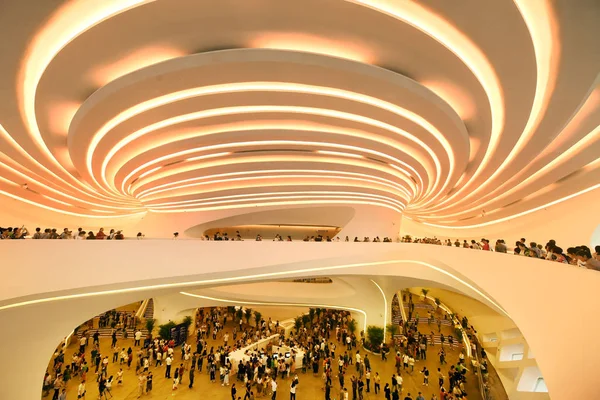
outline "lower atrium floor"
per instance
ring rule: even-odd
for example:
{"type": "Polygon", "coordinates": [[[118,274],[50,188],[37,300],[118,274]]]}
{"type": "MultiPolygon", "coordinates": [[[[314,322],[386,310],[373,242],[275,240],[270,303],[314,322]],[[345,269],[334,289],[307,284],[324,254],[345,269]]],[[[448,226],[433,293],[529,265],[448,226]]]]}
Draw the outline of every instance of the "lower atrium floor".
{"type": "MultiPolygon", "coordinates": [[[[189,375],[187,371],[183,374],[183,379],[176,390],[173,389],[173,380],[165,377],[166,365],[156,366],[152,362],[149,369],[153,376],[152,391],[140,394],[134,359],[129,369],[126,364],[120,365],[119,361],[112,362],[111,338],[101,338],[99,342],[100,352],[103,356],[108,355],[111,361],[107,368],[107,377],[115,376],[110,393],[106,392],[104,398],[119,400],[125,400],[141,398],[190,400],[194,399],[227,400],[232,399],[230,386],[222,386],[217,371],[216,383],[210,382],[208,370],[205,362],[201,373],[196,369],[193,387],[189,387],[189,375]],[[116,378],[119,368],[123,368],[123,383],[119,385],[116,378]]],[[[441,397],[437,376],[438,367],[446,378],[444,386],[448,389],[448,374],[450,366],[458,362],[461,348],[457,346],[449,347],[447,341],[444,347],[447,364],[441,365],[439,356],[440,344],[428,345],[426,360],[415,360],[414,370],[402,368],[400,372],[403,378],[403,389],[399,399],[406,398],[410,392],[411,399],[416,399],[419,393],[427,400],[441,397]],[[430,371],[429,384],[424,386],[424,376],[420,372],[425,366],[430,371]]],[[[364,399],[386,398],[382,392],[375,394],[373,385],[376,372],[381,378],[381,389],[390,382],[392,375],[396,373],[394,348],[389,352],[387,361],[383,361],[379,355],[368,353],[360,345],[348,353],[355,356],[357,349],[363,357],[369,354],[371,369],[371,377],[370,392],[365,385],[364,399]]],[[[323,368],[320,364],[318,374],[313,374],[311,367],[304,371],[300,369],[296,370],[299,380],[296,392],[296,399],[302,400],[325,399],[323,368]]],[[[333,329],[329,341],[336,343],[336,358],[332,364],[332,377],[331,399],[344,399],[338,378],[337,356],[347,350],[346,346],[336,340],[333,329]]],[[[87,373],[86,391],[86,399],[97,399],[99,394],[97,375],[91,361],[91,346],[87,346],[85,353],[91,370],[87,373]]],[[[211,334],[206,340],[208,349],[223,345],[223,335],[227,334],[232,337],[232,330],[239,325],[229,319],[215,341],[211,334]]],[[[476,374],[469,370],[466,375],[465,390],[469,398],[480,398],[476,374]]],[[[290,387],[292,378],[290,373],[290,378],[278,379],[277,399],[290,399],[290,387]]],[[[66,400],[77,399],[77,391],[81,380],[81,376],[75,376],[66,383],[66,400]]],[[[353,398],[350,379],[354,375],[359,376],[354,364],[349,365],[345,377],[345,385],[349,393],[349,399],[353,398]]],[[[69,364],[73,354],[79,350],[79,343],[75,339],[65,350],[65,362],[69,364]]],[[[117,345],[119,349],[131,347],[135,355],[140,346],[134,346],[134,338],[118,340],[117,345]]],[[[230,384],[236,383],[238,397],[244,399],[245,391],[243,382],[238,382],[236,375],[231,373],[230,384]]],[[[419,331],[428,334],[433,330],[438,335],[438,328],[434,323],[430,326],[426,323],[419,325],[419,331]]],[[[182,363],[180,345],[174,351],[173,369],[182,363]]],[[[187,341],[195,350],[197,337],[195,332],[188,337],[187,341]]],[[[451,327],[441,325],[441,333],[446,336],[454,334],[451,327]]],[[[297,309],[289,309],[288,319],[297,316],[297,309]]],[[[272,398],[269,394],[264,393],[260,397],[254,389],[254,398],[272,398]]],[[[47,399],[52,399],[55,390],[50,389],[47,399]]],[[[283,319],[282,310],[278,309],[277,319],[283,319]]],[[[266,308],[263,312],[263,318],[270,318],[266,308]]]]}

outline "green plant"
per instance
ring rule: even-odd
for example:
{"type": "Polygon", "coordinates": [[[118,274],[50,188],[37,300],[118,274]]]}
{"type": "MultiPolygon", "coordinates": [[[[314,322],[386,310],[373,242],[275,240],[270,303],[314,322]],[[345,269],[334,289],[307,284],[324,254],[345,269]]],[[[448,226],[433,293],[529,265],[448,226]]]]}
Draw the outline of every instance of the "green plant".
{"type": "Polygon", "coordinates": [[[315,309],[313,308],[309,308],[309,318],[311,325],[314,320],[315,313],[315,309]]]}
{"type": "Polygon", "coordinates": [[[294,327],[298,333],[303,324],[302,317],[303,316],[300,316],[296,317],[294,323],[294,327]]]}
{"type": "Polygon", "coordinates": [[[187,328],[189,328],[193,321],[192,317],[190,316],[185,316],[182,322],[185,326],[187,328]]]}
{"type": "Polygon", "coordinates": [[[357,325],[355,320],[353,319],[351,319],[348,323],[348,329],[350,333],[354,333],[356,330],[357,325]]]}
{"type": "Polygon", "coordinates": [[[235,306],[228,306],[227,309],[227,313],[232,316],[232,319],[235,315],[235,311],[236,312],[235,306]]]}
{"type": "Polygon", "coordinates": [[[246,308],[244,312],[245,314],[246,322],[249,324],[253,312],[252,309],[248,308],[246,308]]]}
{"type": "Polygon", "coordinates": [[[260,322],[262,318],[262,314],[260,312],[256,311],[254,311],[254,320],[255,318],[256,327],[259,327],[260,322]]]}
{"type": "Polygon", "coordinates": [[[149,334],[151,335],[154,329],[154,327],[156,323],[156,319],[149,318],[151,319],[146,319],[146,329],[147,329],[149,334]]]}
{"type": "Polygon", "coordinates": [[[455,333],[458,341],[461,342],[463,341],[463,330],[457,327],[455,327],[455,333]]]}
{"type": "Polygon", "coordinates": [[[310,319],[309,315],[305,314],[302,317],[302,322],[305,327],[309,324],[310,320],[310,319]]]}
{"type": "Polygon", "coordinates": [[[371,349],[376,349],[380,346],[384,339],[384,330],[382,327],[374,326],[368,326],[367,329],[367,339],[368,341],[371,345],[371,349]]]}
{"type": "Polygon", "coordinates": [[[399,326],[394,324],[388,324],[386,328],[390,335],[393,341],[394,336],[398,333],[399,329],[399,326]]]}
{"type": "Polygon", "coordinates": [[[320,308],[316,308],[315,312],[317,317],[317,320],[320,321],[321,316],[324,310],[320,308]]]}
{"type": "Polygon", "coordinates": [[[428,293],[429,293],[429,290],[424,288],[421,291],[422,294],[424,298],[426,298],[428,293]]]}
{"type": "Polygon", "coordinates": [[[159,325],[159,331],[158,333],[161,339],[168,340],[171,338],[171,328],[175,328],[176,324],[172,321],[170,321],[165,324],[161,325],[159,325]]]}
{"type": "Polygon", "coordinates": [[[244,313],[241,307],[239,308],[238,308],[235,314],[237,320],[240,321],[241,321],[244,315],[244,313]]]}

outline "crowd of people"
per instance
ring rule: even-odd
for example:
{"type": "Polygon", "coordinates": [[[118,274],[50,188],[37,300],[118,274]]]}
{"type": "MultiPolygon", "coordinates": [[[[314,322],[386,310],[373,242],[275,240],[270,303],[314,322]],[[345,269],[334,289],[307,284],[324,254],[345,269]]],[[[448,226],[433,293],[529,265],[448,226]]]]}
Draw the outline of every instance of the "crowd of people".
{"type": "MultiPolygon", "coordinates": [[[[556,240],[550,240],[544,245],[532,241],[528,243],[525,238],[521,238],[511,250],[513,254],[517,255],[543,259],[574,265],[589,269],[600,270],[600,245],[595,246],[594,251],[585,245],[570,247],[565,250],[556,244],[556,240]]],[[[25,226],[15,228],[11,227],[5,228],[0,228],[0,240],[29,238],[34,239],[64,239],[87,240],[124,240],[125,237],[122,230],[111,229],[107,234],[102,227],[97,232],[87,231],[80,227],[75,233],[65,227],[60,234],[56,228],[47,228],[43,230],[38,226],[32,236],[25,226]]],[[[498,239],[492,248],[489,239],[483,238],[479,240],[456,239],[453,243],[450,239],[441,240],[435,237],[413,238],[407,235],[399,241],[406,243],[419,243],[441,245],[505,253],[509,253],[509,248],[503,239],[498,239]]],[[[225,232],[216,232],[213,236],[206,235],[202,236],[201,240],[220,241],[243,241],[240,231],[236,231],[232,236],[225,232]]],[[[308,242],[342,242],[340,235],[332,237],[319,235],[306,235],[301,241],[308,242]]],[[[366,236],[361,240],[356,236],[352,242],[393,242],[392,238],[388,237],[381,239],[377,236],[372,239],[366,236]]],[[[277,233],[272,241],[294,241],[290,235],[284,237],[277,233]]],[[[135,237],[139,240],[144,239],[145,235],[140,231],[135,237]]],[[[256,234],[255,241],[264,241],[261,234],[256,234]]],[[[173,236],[174,241],[180,238],[179,233],[175,232],[173,236]]],[[[349,236],[345,236],[343,242],[350,242],[349,236]]]]}
{"type": "Polygon", "coordinates": [[[113,390],[124,383],[124,371],[135,368],[138,398],[151,392],[156,381],[166,379],[171,391],[182,390],[184,385],[191,389],[204,372],[209,382],[219,384],[229,392],[234,400],[252,400],[263,397],[274,399],[282,392],[292,400],[296,399],[297,389],[301,383],[296,365],[301,364],[303,373],[310,372],[321,379],[324,399],[362,400],[366,393],[372,392],[389,400],[407,399],[411,400],[466,400],[465,382],[467,369],[463,352],[458,362],[448,368],[446,360],[447,347],[442,343],[439,349],[420,332],[416,324],[410,324],[393,359],[388,360],[389,347],[382,345],[380,355],[363,351],[364,331],[358,336],[352,331],[354,323],[348,311],[323,309],[308,323],[298,326],[286,337],[278,321],[258,317],[255,324],[244,323],[242,317],[235,323],[235,313],[225,308],[207,308],[197,310],[195,345],[186,342],[179,344],[166,338],[152,337],[141,340],[141,332],[137,329],[131,342],[121,342],[113,332],[110,349],[101,354],[98,334],[81,336],[76,350],[68,360],[64,347],[57,349],[49,370],[44,379],[44,392],[53,392],[52,400],[67,400],[66,384],[70,379],[77,379],[77,398],[84,398],[88,389],[96,397],[107,399],[113,396],[113,390]],[[247,351],[243,360],[234,361],[229,357],[232,353],[276,333],[281,335],[263,350],[247,351]],[[435,392],[427,399],[418,390],[413,398],[403,383],[405,375],[413,376],[416,371],[422,375],[423,388],[435,392]],[[375,370],[371,357],[378,356],[384,363],[394,362],[394,373],[389,377],[375,370]],[[439,357],[439,367],[435,373],[418,363],[434,353],[439,357]],[[285,346],[291,350],[287,355],[272,351],[274,345],[285,346]],[[431,374],[437,376],[438,389],[429,388],[431,374]]]}
{"type": "MultiPolygon", "coordinates": [[[[578,266],[584,268],[596,270],[600,270],[600,245],[595,246],[594,253],[588,246],[584,245],[566,248],[566,251],[561,247],[557,245],[555,240],[550,240],[545,245],[530,241],[528,244],[525,238],[518,240],[511,252],[515,255],[538,258],[578,266]]],[[[409,243],[419,243],[450,246],[503,253],[508,253],[509,249],[506,243],[503,239],[497,239],[493,248],[488,239],[483,238],[479,241],[473,239],[469,241],[465,239],[461,242],[458,238],[453,242],[449,239],[442,241],[436,238],[416,238],[414,239],[409,236],[404,236],[401,241],[409,243]]]]}
{"type": "MultiPolygon", "coordinates": [[[[119,230],[111,229],[109,233],[104,233],[104,228],[100,228],[95,234],[93,231],[86,231],[80,226],[75,233],[67,228],[64,228],[60,234],[56,228],[47,228],[43,230],[38,226],[30,239],[61,239],[90,240],[123,240],[124,236],[123,231],[119,230]]],[[[19,228],[7,227],[9,228],[0,228],[0,239],[26,239],[31,233],[23,226],[19,228]]],[[[140,232],[139,236],[143,236],[140,232]]]]}

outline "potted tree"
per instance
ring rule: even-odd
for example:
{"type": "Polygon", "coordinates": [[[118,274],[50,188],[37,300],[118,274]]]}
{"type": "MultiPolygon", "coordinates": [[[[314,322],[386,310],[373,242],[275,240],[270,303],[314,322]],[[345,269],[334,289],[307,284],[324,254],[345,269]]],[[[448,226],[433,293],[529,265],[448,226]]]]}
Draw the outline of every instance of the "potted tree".
{"type": "Polygon", "coordinates": [[[260,312],[256,311],[254,311],[254,317],[257,329],[259,326],[260,322],[262,318],[262,314],[260,312]]]}
{"type": "Polygon", "coordinates": [[[394,341],[394,336],[398,333],[399,329],[399,326],[394,324],[388,324],[386,328],[390,335],[392,342],[394,341]]]}
{"type": "Polygon", "coordinates": [[[246,308],[244,312],[245,314],[246,321],[248,325],[250,324],[250,320],[252,316],[253,310],[249,308],[246,308]]]}
{"type": "Polygon", "coordinates": [[[311,324],[311,326],[314,320],[315,312],[316,314],[315,308],[309,308],[309,319],[311,324]]]}
{"type": "Polygon", "coordinates": [[[315,311],[317,318],[317,319],[320,323],[320,318],[322,314],[323,310],[324,309],[319,308],[316,308],[315,311]]]}
{"type": "Polygon", "coordinates": [[[146,328],[151,339],[153,331],[153,330],[156,323],[156,319],[150,318],[148,319],[146,319],[146,328]]]}
{"type": "Polygon", "coordinates": [[[228,316],[230,316],[232,320],[235,318],[235,313],[236,311],[235,306],[228,306],[227,308],[227,312],[228,316]]]}
{"type": "Polygon", "coordinates": [[[302,317],[302,322],[305,327],[309,325],[310,319],[309,315],[305,314],[302,317]]]}
{"type": "Polygon", "coordinates": [[[354,333],[356,330],[356,321],[353,319],[351,319],[348,323],[348,329],[350,333],[354,333]]]}
{"type": "Polygon", "coordinates": [[[375,352],[379,352],[380,346],[382,342],[383,344],[384,338],[384,330],[382,327],[372,326],[367,327],[367,338],[368,346],[367,346],[369,350],[375,352]]]}
{"type": "Polygon", "coordinates": [[[427,296],[427,295],[429,292],[429,290],[424,288],[421,291],[423,297],[423,301],[426,302],[427,296]]]}
{"type": "Polygon", "coordinates": [[[189,329],[192,324],[193,320],[191,316],[185,316],[182,322],[185,326],[188,333],[189,333],[189,329]]]}
{"type": "Polygon", "coordinates": [[[238,322],[242,320],[244,315],[244,313],[241,307],[239,308],[238,308],[235,314],[236,318],[238,321],[238,322]]]}
{"type": "Polygon", "coordinates": [[[302,326],[303,325],[302,316],[299,316],[295,318],[294,323],[294,329],[295,327],[297,334],[300,330],[300,329],[302,326]]]}
{"type": "Polygon", "coordinates": [[[170,321],[165,324],[159,326],[159,331],[158,333],[161,339],[167,340],[171,339],[171,329],[175,327],[177,325],[172,321],[170,321]]]}
{"type": "Polygon", "coordinates": [[[440,299],[436,297],[434,301],[435,301],[436,307],[436,309],[435,309],[437,313],[439,307],[441,303],[440,299]]]}

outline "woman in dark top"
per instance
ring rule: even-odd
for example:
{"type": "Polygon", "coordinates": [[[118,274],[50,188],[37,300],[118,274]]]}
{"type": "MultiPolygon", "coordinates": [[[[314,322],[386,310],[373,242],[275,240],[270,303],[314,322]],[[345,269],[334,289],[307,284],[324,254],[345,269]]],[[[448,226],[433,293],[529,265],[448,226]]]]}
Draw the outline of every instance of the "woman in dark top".
{"type": "Polygon", "coordinates": [[[389,383],[386,383],[384,389],[385,399],[387,400],[391,400],[391,390],[389,386],[389,383]]]}
{"type": "Polygon", "coordinates": [[[153,377],[152,372],[149,372],[147,376],[146,385],[147,383],[147,389],[146,387],[147,392],[151,392],[152,390],[152,385],[153,377]]]}

